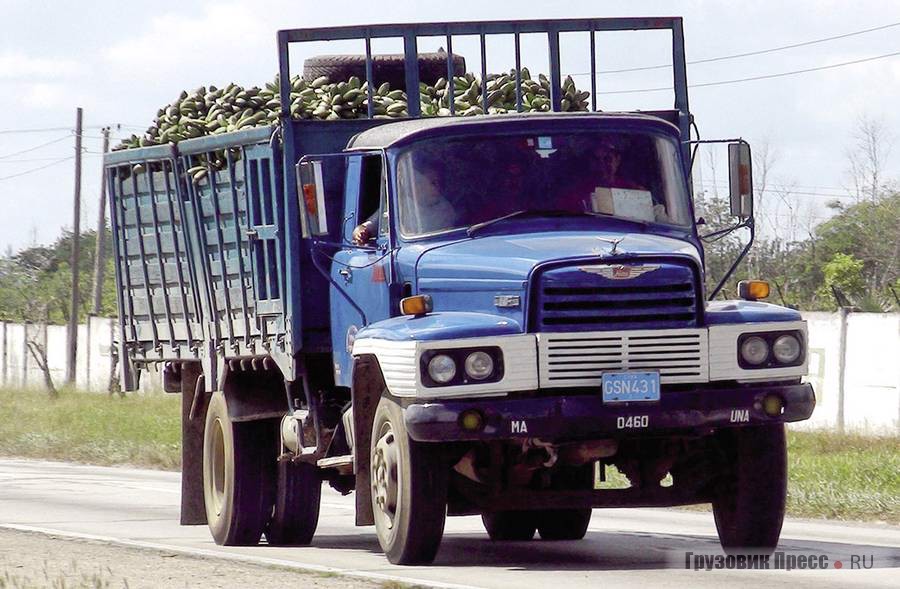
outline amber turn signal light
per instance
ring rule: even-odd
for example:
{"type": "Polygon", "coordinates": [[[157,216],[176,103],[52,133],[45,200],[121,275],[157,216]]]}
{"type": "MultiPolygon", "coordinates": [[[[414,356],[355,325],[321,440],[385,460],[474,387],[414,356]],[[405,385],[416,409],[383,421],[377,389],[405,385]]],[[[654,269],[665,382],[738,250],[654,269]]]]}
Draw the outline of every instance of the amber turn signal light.
{"type": "Polygon", "coordinates": [[[750,280],[746,281],[740,281],[738,284],[738,293],[740,298],[745,300],[754,301],[767,298],[770,293],[770,287],[767,282],[759,280],[750,280]]]}
{"type": "Polygon", "coordinates": [[[404,298],[400,302],[400,310],[403,315],[409,315],[420,316],[428,313],[432,311],[433,307],[432,299],[430,295],[418,295],[404,298]]]}

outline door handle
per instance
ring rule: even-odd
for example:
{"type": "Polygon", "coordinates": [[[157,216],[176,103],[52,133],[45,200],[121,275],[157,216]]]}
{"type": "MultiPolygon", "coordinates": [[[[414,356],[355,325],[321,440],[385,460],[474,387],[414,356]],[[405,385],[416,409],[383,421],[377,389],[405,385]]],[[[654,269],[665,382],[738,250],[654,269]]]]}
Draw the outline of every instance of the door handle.
{"type": "Polygon", "coordinates": [[[352,281],[352,271],[348,268],[341,268],[338,273],[343,277],[346,283],[348,283],[352,281]]]}
{"type": "Polygon", "coordinates": [[[249,240],[253,240],[257,238],[259,233],[255,230],[253,229],[249,229],[245,231],[245,233],[249,240]]]}

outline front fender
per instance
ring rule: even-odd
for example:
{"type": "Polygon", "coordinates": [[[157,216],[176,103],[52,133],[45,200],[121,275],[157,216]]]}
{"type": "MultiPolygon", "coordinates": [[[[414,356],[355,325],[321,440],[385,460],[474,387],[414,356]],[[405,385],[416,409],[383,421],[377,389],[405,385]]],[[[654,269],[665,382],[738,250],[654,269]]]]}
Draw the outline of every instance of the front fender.
{"type": "Polygon", "coordinates": [[[520,334],[524,331],[517,321],[504,317],[487,313],[465,312],[437,312],[421,316],[399,316],[374,323],[357,332],[356,341],[368,338],[390,341],[428,341],[440,339],[449,339],[520,334]]]}
{"type": "Polygon", "coordinates": [[[370,325],[358,333],[353,345],[352,354],[355,358],[369,353],[377,358],[387,388],[394,397],[439,398],[450,398],[500,396],[512,391],[534,390],[538,387],[536,339],[534,335],[521,333],[521,328],[515,321],[489,314],[462,312],[432,313],[421,317],[397,317],[370,325]],[[431,387],[424,386],[420,372],[420,359],[424,352],[437,349],[453,349],[496,345],[502,351],[505,370],[502,378],[498,382],[431,387]]]}

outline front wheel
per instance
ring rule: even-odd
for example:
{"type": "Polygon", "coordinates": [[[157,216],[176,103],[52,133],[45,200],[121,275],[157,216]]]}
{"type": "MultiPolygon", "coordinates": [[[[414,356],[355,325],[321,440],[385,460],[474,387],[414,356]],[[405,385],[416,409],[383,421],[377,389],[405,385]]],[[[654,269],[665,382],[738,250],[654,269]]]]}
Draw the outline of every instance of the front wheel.
{"type": "Polygon", "coordinates": [[[222,392],[215,392],[210,399],[205,423],[203,449],[203,487],[208,526],[215,541],[218,545],[253,545],[258,543],[270,517],[273,505],[275,438],[275,426],[269,421],[233,422],[228,414],[225,396],[222,392]]]}
{"type": "Polygon", "coordinates": [[[713,502],[714,519],[722,548],[730,554],[744,551],[770,553],[776,548],[779,539],[784,517],[787,485],[787,464],[785,430],[782,424],[768,425],[735,429],[717,434],[726,459],[727,469],[723,474],[713,502]]]}
{"type": "Polygon", "coordinates": [[[402,409],[392,401],[382,398],[376,410],[371,439],[370,463],[372,504],[378,540],[389,561],[394,564],[428,564],[435,558],[442,538],[446,515],[448,471],[433,446],[412,441],[406,432],[402,409]]]}

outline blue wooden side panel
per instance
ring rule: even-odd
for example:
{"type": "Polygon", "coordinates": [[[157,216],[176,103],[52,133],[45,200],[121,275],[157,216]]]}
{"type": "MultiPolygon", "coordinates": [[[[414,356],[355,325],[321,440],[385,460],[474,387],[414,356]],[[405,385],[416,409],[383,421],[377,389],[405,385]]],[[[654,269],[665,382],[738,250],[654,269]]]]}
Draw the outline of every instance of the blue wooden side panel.
{"type": "Polygon", "coordinates": [[[179,195],[175,159],[168,158],[110,167],[107,171],[110,200],[114,251],[122,332],[121,337],[129,354],[136,360],[162,357],[175,358],[196,357],[196,348],[203,336],[200,308],[192,272],[185,221],[179,195]]]}
{"type": "MultiPolygon", "coordinates": [[[[285,258],[284,243],[285,223],[281,151],[271,139],[271,128],[182,142],[178,147],[166,146],[110,153],[105,160],[109,192],[121,325],[120,348],[132,363],[198,358],[213,362],[233,357],[270,354],[287,358],[295,351],[285,344],[284,288],[285,258]],[[196,176],[197,166],[205,167],[204,177],[196,176]]],[[[125,382],[129,388],[137,384],[127,373],[133,366],[127,366],[125,382]]]]}

